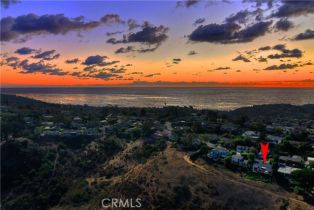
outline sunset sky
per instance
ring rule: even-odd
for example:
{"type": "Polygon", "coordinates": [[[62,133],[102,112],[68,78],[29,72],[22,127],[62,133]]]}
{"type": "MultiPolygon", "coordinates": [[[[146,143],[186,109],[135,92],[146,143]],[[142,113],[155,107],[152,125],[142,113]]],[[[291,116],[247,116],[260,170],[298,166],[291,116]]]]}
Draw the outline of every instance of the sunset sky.
{"type": "Polygon", "coordinates": [[[181,2],[172,1],[26,1],[14,2],[5,0],[1,8],[1,86],[66,85],[99,85],[138,84],[153,85],[157,82],[170,85],[193,83],[197,85],[220,86],[249,86],[314,87],[314,1],[259,0],[258,2],[249,0],[207,1],[190,0],[181,2]]]}

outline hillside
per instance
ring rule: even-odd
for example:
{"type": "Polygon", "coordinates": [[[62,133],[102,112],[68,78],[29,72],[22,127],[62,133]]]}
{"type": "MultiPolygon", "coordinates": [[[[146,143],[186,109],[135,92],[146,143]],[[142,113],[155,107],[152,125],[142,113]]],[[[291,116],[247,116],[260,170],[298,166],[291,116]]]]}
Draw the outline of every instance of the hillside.
{"type": "MultiPolygon", "coordinates": [[[[256,129],[256,132],[267,132],[263,120],[258,121],[260,125],[256,127],[249,125],[257,119],[268,118],[266,123],[282,122],[297,126],[297,133],[285,134],[284,143],[270,148],[278,154],[271,154],[272,161],[278,161],[277,155],[291,152],[305,158],[314,154],[310,146],[310,135],[306,129],[311,128],[314,105],[295,106],[287,105],[266,105],[243,108],[230,112],[223,112],[208,110],[197,110],[187,107],[141,108],[95,107],[51,104],[12,95],[1,95],[1,190],[2,210],[23,210],[27,209],[42,210],[102,209],[101,202],[103,198],[141,199],[142,209],[170,210],[183,209],[241,209],[245,210],[258,209],[313,209],[311,204],[313,198],[309,190],[313,183],[301,184],[297,186],[303,194],[294,192],[295,186],[280,185],[275,175],[271,181],[265,182],[247,179],[243,175],[244,170],[229,170],[226,159],[221,163],[208,161],[207,154],[210,150],[207,146],[209,142],[235,150],[235,146],[240,143],[248,144],[257,151],[259,144],[243,137],[242,133],[249,129],[256,129]],[[233,124],[231,131],[225,130],[224,126],[233,124]],[[294,141],[294,145],[288,143],[292,137],[294,141]]],[[[280,131],[271,134],[281,135],[280,131]]],[[[308,174],[310,181],[312,175],[308,174]]]]}

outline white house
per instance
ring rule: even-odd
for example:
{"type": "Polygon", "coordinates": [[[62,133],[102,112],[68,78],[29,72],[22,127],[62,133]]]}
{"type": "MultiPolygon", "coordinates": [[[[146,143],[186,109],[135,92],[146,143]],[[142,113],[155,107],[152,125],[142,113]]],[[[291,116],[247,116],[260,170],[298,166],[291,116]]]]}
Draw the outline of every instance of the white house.
{"type": "Polygon", "coordinates": [[[222,159],[226,158],[229,153],[229,150],[223,147],[218,147],[213,149],[208,153],[208,157],[212,159],[222,159]]]}
{"type": "Polygon", "coordinates": [[[287,166],[280,166],[277,171],[279,173],[285,175],[283,176],[287,176],[291,175],[292,172],[298,170],[300,170],[300,168],[298,168],[287,166]]]}
{"type": "Polygon", "coordinates": [[[258,140],[260,135],[259,132],[251,131],[245,131],[242,135],[243,137],[248,138],[252,140],[258,140]]]}
{"type": "Polygon", "coordinates": [[[282,137],[278,136],[271,135],[267,135],[265,139],[268,140],[266,141],[272,144],[275,144],[276,145],[281,143],[283,139],[282,137]]]}
{"type": "Polygon", "coordinates": [[[266,162],[264,165],[263,160],[255,159],[253,164],[252,171],[256,173],[260,173],[268,175],[271,175],[272,173],[272,164],[266,162]]]}
{"type": "Polygon", "coordinates": [[[238,165],[244,167],[248,166],[248,160],[245,160],[243,156],[240,154],[234,154],[236,155],[232,155],[232,159],[231,160],[232,164],[238,165]]]}
{"type": "Polygon", "coordinates": [[[239,153],[245,153],[250,151],[250,148],[246,146],[237,145],[236,148],[236,152],[239,153]]]}

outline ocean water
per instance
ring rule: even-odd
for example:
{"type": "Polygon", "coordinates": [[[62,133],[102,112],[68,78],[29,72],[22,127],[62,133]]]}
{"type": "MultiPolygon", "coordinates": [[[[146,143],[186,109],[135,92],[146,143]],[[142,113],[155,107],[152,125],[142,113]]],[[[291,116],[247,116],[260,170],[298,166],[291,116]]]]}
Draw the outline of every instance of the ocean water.
{"type": "Polygon", "coordinates": [[[43,88],[1,88],[1,93],[13,94],[52,103],[68,104],[100,106],[115,105],[123,107],[151,107],[176,106],[191,106],[200,109],[231,110],[242,107],[265,104],[291,104],[295,105],[310,104],[314,104],[314,89],[309,88],[305,89],[297,88],[293,89],[287,88],[213,88],[195,87],[181,88],[151,87],[78,87],[56,88],[47,87],[43,88]]]}

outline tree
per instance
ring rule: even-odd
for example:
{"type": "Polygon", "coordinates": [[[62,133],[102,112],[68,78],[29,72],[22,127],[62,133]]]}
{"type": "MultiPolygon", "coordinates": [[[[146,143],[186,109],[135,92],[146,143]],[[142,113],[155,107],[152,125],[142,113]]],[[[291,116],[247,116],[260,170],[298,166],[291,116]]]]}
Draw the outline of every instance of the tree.
{"type": "Polygon", "coordinates": [[[309,192],[311,191],[311,190],[314,186],[314,170],[310,168],[304,168],[304,169],[293,171],[291,174],[291,176],[293,180],[296,185],[305,189],[309,192]]]}

